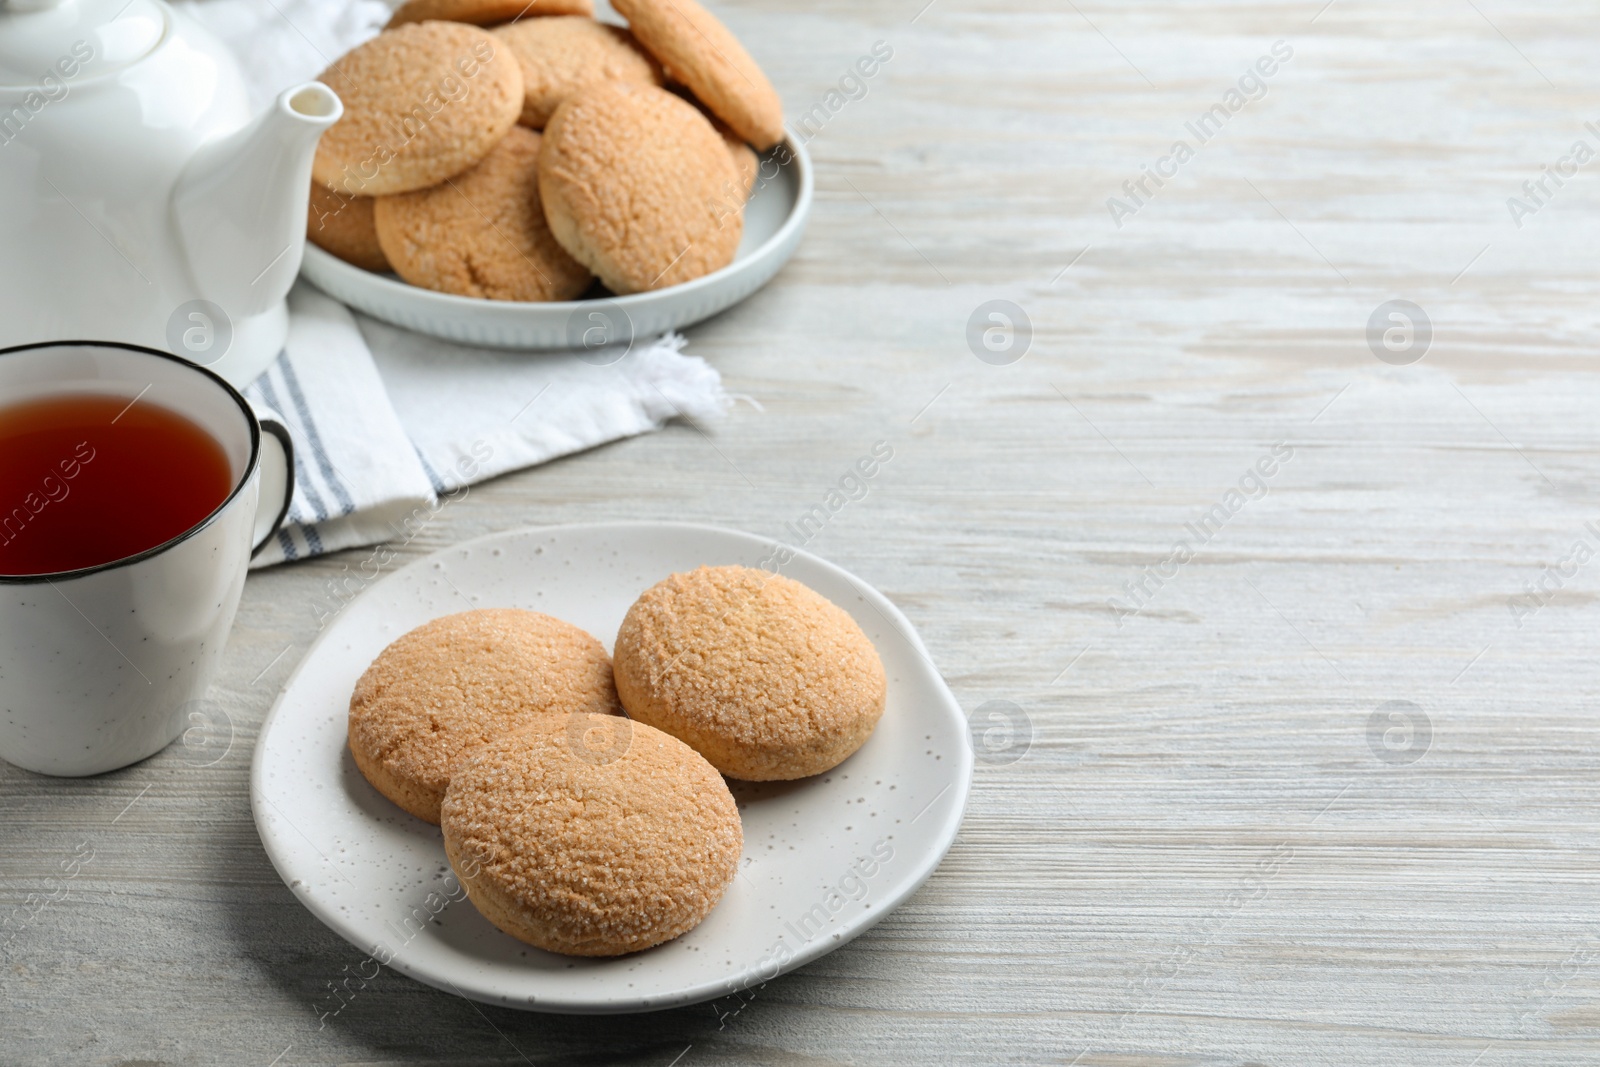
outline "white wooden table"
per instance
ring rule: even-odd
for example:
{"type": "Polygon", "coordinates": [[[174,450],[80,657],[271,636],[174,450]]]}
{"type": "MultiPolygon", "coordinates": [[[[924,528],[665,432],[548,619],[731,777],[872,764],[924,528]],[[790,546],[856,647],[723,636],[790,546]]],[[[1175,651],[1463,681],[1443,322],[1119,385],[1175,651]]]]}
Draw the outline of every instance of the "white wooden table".
{"type": "Polygon", "coordinates": [[[1600,619],[1600,390],[1590,337],[1600,315],[1599,164],[1561,164],[1577,140],[1600,152],[1600,21],[1578,2],[1305,0],[1258,4],[920,0],[792,5],[742,0],[717,6],[769,69],[794,118],[812,109],[819,199],[802,253],[768,290],[690,335],[734,389],[760,401],[714,427],[681,426],[488,483],[442,512],[398,558],[516,525],[647,517],[715,522],[777,537],[879,440],[895,450],[866,497],[837,513],[811,547],[883,588],[917,624],[964,707],[1020,708],[1016,732],[988,732],[962,836],[930,884],[866,937],[738,1003],[618,1019],[563,1018],[478,1007],[386,971],[321,1030],[314,1006],[361,956],[304,910],[271,870],[249,817],[246,773],[262,715],[317,631],[315,606],[360,552],[252,576],[214,699],[235,727],[231,750],[207,768],[178,750],[92,781],[51,780],[0,766],[0,1061],[7,1064],[618,1063],[653,1065],[979,1062],[1482,1066],[1600,1064],[1600,756],[1594,638],[1600,619]],[[983,362],[967,343],[969,317],[993,299],[1020,305],[1033,331],[1019,362],[983,362]],[[826,95],[878,40],[894,52],[857,100],[826,95]],[[1369,345],[1368,317],[1393,298],[1421,307],[1432,338],[1384,319],[1369,345]],[[1569,172],[1532,200],[1542,164],[1569,172]],[[1226,98],[1262,56],[1274,71],[1226,98]]]}

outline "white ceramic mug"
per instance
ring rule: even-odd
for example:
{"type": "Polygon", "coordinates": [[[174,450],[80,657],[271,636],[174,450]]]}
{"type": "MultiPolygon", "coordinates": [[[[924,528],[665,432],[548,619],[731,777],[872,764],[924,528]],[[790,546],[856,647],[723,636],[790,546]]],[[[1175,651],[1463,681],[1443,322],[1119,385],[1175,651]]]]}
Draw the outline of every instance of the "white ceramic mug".
{"type": "Polygon", "coordinates": [[[105,772],[143,759],[165,747],[184,730],[188,708],[204,695],[215,674],[240,599],[249,559],[276,531],[287,511],[293,483],[291,445],[283,425],[257,418],[244,398],[220,377],[173,355],[129,345],[95,342],[61,342],[0,350],[0,406],[53,396],[95,393],[157,403],[190,419],[221,445],[231,470],[233,488],[207,517],[164,543],[121,559],[54,574],[0,576],[0,757],[18,766],[46,774],[76,776],[105,772]]]}

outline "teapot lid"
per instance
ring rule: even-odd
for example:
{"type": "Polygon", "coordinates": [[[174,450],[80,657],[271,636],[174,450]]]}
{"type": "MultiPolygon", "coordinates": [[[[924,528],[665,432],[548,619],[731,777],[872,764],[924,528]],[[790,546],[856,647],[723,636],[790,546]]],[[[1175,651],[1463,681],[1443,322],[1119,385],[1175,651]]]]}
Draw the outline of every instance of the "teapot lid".
{"type": "Polygon", "coordinates": [[[87,75],[100,76],[133,64],[151,52],[169,29],[165,6],[160,0],[0,0],[0,88],[38,87],[87,75]]]}

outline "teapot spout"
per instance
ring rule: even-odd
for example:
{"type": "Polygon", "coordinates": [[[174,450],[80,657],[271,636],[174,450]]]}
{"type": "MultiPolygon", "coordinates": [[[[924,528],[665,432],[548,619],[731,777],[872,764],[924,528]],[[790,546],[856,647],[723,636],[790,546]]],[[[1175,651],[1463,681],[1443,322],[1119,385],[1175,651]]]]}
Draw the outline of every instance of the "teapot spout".
{"type": "Polygon", "coordinates": [[[265,113],[236,132],[203,145],[186,166],[173,192],[172,208],[198,296],[215,302],[233,319],[245,318],[271,309],[285,297],[300,267],[304,246],[311,164],[319,134],[337,121],[344,110],[336,94],[321,82],[310,82],[285,90],[265,113]]]}

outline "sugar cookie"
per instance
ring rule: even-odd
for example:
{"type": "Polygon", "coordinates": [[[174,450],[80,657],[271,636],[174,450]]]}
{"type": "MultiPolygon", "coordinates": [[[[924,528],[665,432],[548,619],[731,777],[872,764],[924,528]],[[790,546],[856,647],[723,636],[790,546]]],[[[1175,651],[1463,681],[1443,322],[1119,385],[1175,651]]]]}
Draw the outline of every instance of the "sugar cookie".
{"type": "Polygon", "coordinates": [[[341,97],[345,110],[341,119],[321,135],[313,162],[313,178],[345,194],[377,196],[430,187],[476,164],[498,143],[520,114],[523,92],[519,65],[488,32],[466,24],[436,21],[399,26],[355,48],[318,77],[341,97]]]}
{"type": "Polygon", "coordinates": [[[663,89],[624,82],[609,82],[589,87],[563,102],[548,124],[539,165],[539,189],[551,230],[565,249],[597,275],[613,293],[624,294],[666,287],[699,277],[731,263],[742,234],[742,212],[727,210],[727,192],[740,180],[726,145],[703,115],[690,104],[663,89]]]}
{"type": "Polygon", "coordinates": [[[379,244],[373,222],[373,197],[349,196],[334,191],[314,180],[310,184],[307,236],[311,242],[338,258],[369,271],[381,273],[388,272],[391,268],[379,244]]]}
{"type": "Polygon", "coordinates": [[[627,718],[553,717],[479,747],[453,775],[442,806],[441,824],[446,854],[469,897],[490,922],[512,936],[549,951],[582,956],[612,956],[642,950],[675,938],[699,924],[718,902],[736,874],[743,844],[739,812],[726,784],[708,762],[679,740],[627,718]]]}
{"type": "Polygon", "coordinates": [[[870,639],[846,612],[803,584],[759,569],[723,565],[672,575],[645,592],[627,612],[616,639],[614,669],[618,694],[630,718],[659,728],[689,744],[726,776],[748,780],[787,780],[813,775],[834,767],[856,751],[871,734],[884,708],[887,678],[870,639]]]}
{"type": "Polygon", "coordinates": [[[451,771],[468,750],[512,730],[551,717],[564,723],[569,713],[619,714],[609,658],[598,640],[574,626],[542,614],[514,609],[482,609],[441,617],[408,632],[384,649],[360,678],[351,697],[348,728],[349,747],[356,764],[372,785],[404,810],[435,824],[451,771]]]}
{"type": "Polygon", "coordinates": [[[388,23],[389,27],[429,20],[453,21],[487,26],[522,18],[556,15],[593,15],[593,0],[407,0],[394,13],[388,23]]]}
{"type": "Polygon", "coordinates": [[[428,189],[378,198],[374,215],[377,238],[395,271],[410,284],[458,295],[499,300],[546,301],[575,299],[590,285],[592,275],[554,240],[540,205],[537,168],[541,135],[517,126],[478,165],[440,185],[428,189]]]}
{"type": "Polygon", "coordinates": [[[758,150],[770,149],[783,138],[782,104],[775,89],[743,45],[719,20],[694,0],[613,0],[613,6],[627,21],[636,39],[660,61],[668,77],[690,88],[701,101],[758,150]]]}
{"type": "Polygon", "coordinates": [[[519,123],[535,129],[543,129],[557,106],[574,93],[595,83],[613,80],[660,86],[663,78],[658,64],[639,48],[628,31],[583,17],[555,17],[524,20],[492,30],[519,62],[524,84],[524,102],[519,123]]]}

